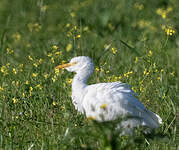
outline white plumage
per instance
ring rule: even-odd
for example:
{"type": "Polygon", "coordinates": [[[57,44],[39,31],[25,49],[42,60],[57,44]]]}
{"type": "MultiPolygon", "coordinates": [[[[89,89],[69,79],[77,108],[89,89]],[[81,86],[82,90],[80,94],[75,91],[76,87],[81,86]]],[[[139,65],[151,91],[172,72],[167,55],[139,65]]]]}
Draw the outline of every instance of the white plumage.
{"type": "Polygon", "coordinates": [[[162,122],[162,119],[156,114],[145,108],[145,107],[135,96],[135,94],[127,84],[119,82],[105,83],[101,83],[89,85],[86,84],[88,78],[93,72],[94,68],[93,61],[89,57],[83,56],[72,58],[69,64],[60,65],[55,68],[59,68],[58,69],[62,68],[66,68],[69,72],[75,72],[76,74],[73,79],[72,84],[72,101],[78,111],[82,113],[86,114],[87,117],[94,119],[100,122],[114,120],[120,118],[126,118],[120,124],[119,126],[122,126],[124,134],[128,133],[129,129],[133,129],[135,127],[139,126],[143,126],[151,128],[151,129],[158,128],[162,122]]]}

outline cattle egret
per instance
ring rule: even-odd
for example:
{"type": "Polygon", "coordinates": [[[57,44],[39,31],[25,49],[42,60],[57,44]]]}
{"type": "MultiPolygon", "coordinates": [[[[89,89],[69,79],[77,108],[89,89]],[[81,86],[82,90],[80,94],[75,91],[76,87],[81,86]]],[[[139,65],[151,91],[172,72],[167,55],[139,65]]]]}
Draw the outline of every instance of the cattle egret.
{"type": "Polygon", "coordinates": [[[123,128],[122,129],[124,134],[128,134],[134,128],[139,126],[143,126],[152,129],[158,128],[162,122],[162,119],[156,114],[146,108],[136,97],[134,91],[130,87],[130,86],[125,83],[118,82],[104,83],[100,83],[89,85],[86,84],[88,77],[93,73],[94,67],[93,61],[89,57],[85,56],[78,56],[80,57],[75,57],[71,59],[71,61],[67,64],[63,64],[56,67],[56,69],[66,68],[68,71],[76,73],[72,81],[72,101],[76,109],[80,112],[86,115],[87,118],[90,118],[100,122],[109,121],[115,120],[121,118],[126,118],[121,121],[119,126],[123,128]]]}

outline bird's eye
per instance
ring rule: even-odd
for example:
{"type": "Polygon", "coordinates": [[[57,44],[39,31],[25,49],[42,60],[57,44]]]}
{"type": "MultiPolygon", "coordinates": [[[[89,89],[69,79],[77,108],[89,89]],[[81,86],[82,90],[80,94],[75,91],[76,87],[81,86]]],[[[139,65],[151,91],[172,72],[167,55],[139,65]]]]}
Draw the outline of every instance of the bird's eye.
{"type": "Polygon", "coordinates": [[[74,65],[78,64],[76,63],[78,62],[72,62],[69,64],[74,65]]]}

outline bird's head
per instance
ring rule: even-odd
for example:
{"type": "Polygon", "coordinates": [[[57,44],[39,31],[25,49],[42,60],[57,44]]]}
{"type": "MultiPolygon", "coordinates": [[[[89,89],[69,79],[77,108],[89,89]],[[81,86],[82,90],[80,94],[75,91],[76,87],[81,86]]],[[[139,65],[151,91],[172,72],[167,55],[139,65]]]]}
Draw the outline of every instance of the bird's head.
{"type": "Polygon", "coordinates": [[[60,65],[55,68],[58,69],[64,68],[71,72],[77,72],[75,73],[87,71],[89,72],[93,71],[94,67],[93,62],[89,57],[85,56],[77,56],[79,57],[75,57],[71,59],[69,63],[60,65]]]}

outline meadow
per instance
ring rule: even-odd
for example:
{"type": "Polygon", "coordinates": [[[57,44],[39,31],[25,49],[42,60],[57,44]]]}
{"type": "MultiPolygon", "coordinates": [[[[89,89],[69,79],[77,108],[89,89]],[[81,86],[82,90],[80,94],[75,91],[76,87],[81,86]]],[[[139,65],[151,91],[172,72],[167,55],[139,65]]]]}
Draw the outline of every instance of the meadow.
{"type": "Polygon", "coordinates": [[[152,0],[148,1],[132,0],[113,0],[109,1],[97,0],[8,0],[1,0],[0,3],[0,150],[11,149],[15,150],[24,149],[47,149],[51,150],[55,149],[66,150],[74,149],[99,150],[130,150],[145,150],[172,150],[179,149],[179,133],[177,129],[179,126],[179,82],[178,78],[179,70],[179,38],[178,34],[179,28],[179,1],[175,0],[152,0]],[[139,99],[147,108],[160,115],[163,120],[161,127],[149,135],[142,134],[141,129],[136,129],[136,134],[133,136],[121,136],[113,131],[114,127],[113,122],[101,124],[88,119],[83,115],[78,113],[75,109],[71,101],[71,84],[74,74],[70,73],[65,70],[55,70],[56,66],[67,62],[74,56],[90,56],[94,60],[95,66],[95,70],[93,74],[89,79],[88,84],[118,81],[128,83],[137,94],[139,99]]]}

